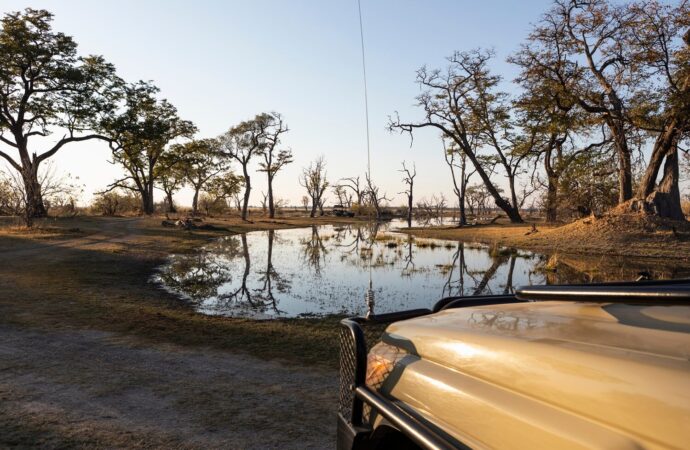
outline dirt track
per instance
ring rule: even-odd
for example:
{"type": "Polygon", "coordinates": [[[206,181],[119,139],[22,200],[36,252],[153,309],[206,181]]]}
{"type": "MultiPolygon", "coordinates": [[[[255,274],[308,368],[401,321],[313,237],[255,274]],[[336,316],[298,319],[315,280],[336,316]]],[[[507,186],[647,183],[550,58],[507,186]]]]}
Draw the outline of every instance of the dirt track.
{"type": "Polygon", "coordinates": [[[332,448],[334,441],[336,374],[326,371],[286,367],[281,364],[214,350],[145,345],[111,333],[88,331],[37,332],[0,324],[0,446],[55,448],[75,447],[256,448],[332,448]]]}

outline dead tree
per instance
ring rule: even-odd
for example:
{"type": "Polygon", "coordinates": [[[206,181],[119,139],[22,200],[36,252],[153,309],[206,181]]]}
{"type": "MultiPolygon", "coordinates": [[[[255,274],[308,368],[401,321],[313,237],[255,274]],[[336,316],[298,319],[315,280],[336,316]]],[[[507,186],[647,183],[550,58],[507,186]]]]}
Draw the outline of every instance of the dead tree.
{"type": "Polygon", "coordinates": [[[380,194],[380,188],[376,185],[367,173],[365,177],[367,184],[367,188],[364,194],[364,196],[374,209],[376,213],[376,219],[381,221],[382,215],[382,204],[385,202],[390,201],[390,199],[386,197],[386,193],[380,194]]]}
{"type": "Polygon", "coordinates": [[[403,182],[407,185],[407,189],[401,193],[407,196],[407,201],[408,206],[407,210],[407,220],[408,228],[410,228],[412,223],[413,203],[413,195],[414,179],[417,175],[416,170],[416,165],[413,164],[412,172],[407,168],[403,160],[402,165],[403,169],[398,171],[404,174],[403,178],[403,182]]]}
{"type": "Polygon", "coordinates": [[[444,156],[446,162],[450,169],[453,183],[453,190],[458,199],[459,215],[459,220],[458,225],[463,226],[467,225],[467,220],[465,206],[465,200],[467,187],[470,179],[476,170],[467,170],[467,156],[454,146],[447,146],[443,139],[444,156]],[[460,169],[460,175],[456,174],[456,169],[460,169]]]}
{"type": "Polygon", "coordinates": [[[356,197],[358,206],[362,206],[365,200],[366,188],[360,185],[360,177],[359,176],[346,178],[341,179],[340,185],[352,191],[356,197]]]}
{"type": "Polygon", "coordinates": [[[329,184],[327,180],[326,164],[323,156],[320,156],[307,167],[303,168],[302,174],[299,179],[299,184],[306,189],[312,203],[310,217],[314,218],[318,207],[323,213],[323,196],[329,184]]]}

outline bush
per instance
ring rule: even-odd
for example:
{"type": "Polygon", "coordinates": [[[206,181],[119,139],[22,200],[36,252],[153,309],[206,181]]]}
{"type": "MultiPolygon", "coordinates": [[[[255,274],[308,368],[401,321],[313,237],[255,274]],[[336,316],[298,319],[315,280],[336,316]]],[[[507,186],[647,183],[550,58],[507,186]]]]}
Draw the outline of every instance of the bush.
{"type": "Polygon", "coordinates": [[[126,213],[141,213],[141,202],[138,196],[133,193],[114,190],[114,191],[98,193],[94,197],[91,203],[90,207],[92,214],[100,214],[106,216],[111,216],[120,215],[126,213]]]}
{"type": "Polygon", "coordinates": [[[229,208],[227,202],[224,198],[217,198],[209,194],[205,193],[201,193],[198,201],[199,209],[205,212],[206,215],[219,215],[225,213],[229,208]]]}

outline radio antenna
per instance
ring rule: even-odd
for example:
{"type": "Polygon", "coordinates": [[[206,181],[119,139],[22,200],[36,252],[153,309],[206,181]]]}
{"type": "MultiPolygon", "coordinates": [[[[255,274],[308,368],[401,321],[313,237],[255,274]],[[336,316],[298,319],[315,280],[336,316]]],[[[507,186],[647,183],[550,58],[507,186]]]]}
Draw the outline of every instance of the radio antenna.
{"type": "MultiPolygon", "coordinates": [[[[358,10],[359,16],[360,34],[362,61],[364,96],[366,130],[367,156],[367,179],[371,181],[371,162],[370,139],[369,112],[366,67],[365,51],[363,27],[361,4],[361,0],[358,0],[358,10]]],[[[371,241],[369,247],[369,261],[368,265],[369,275],[369,279],[368,288],[365,297],[367,308],[367,317],[374,316],[375,298],[373,287],[372,267],[373,247],[375,236],[371,236],[371,241]]],[[[371,191],[369,195],[374,195],[371,191]]]]}

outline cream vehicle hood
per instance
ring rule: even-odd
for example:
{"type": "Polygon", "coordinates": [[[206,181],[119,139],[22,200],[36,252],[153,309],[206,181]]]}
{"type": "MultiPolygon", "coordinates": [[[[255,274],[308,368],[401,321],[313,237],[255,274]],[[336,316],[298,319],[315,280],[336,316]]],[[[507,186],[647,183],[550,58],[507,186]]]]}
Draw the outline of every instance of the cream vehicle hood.
{"type": "Polygon", "coordinates": [[[562,302],[536,302],[518,304],[452,309],[436,314],[389,325],[383,341],[403,348],[410,354],[381,387],[382,392],[405,403],[458,439],[473,447],[524,448],[687,448],[690,444],[690,306],[651,306],[562,302]]]}

